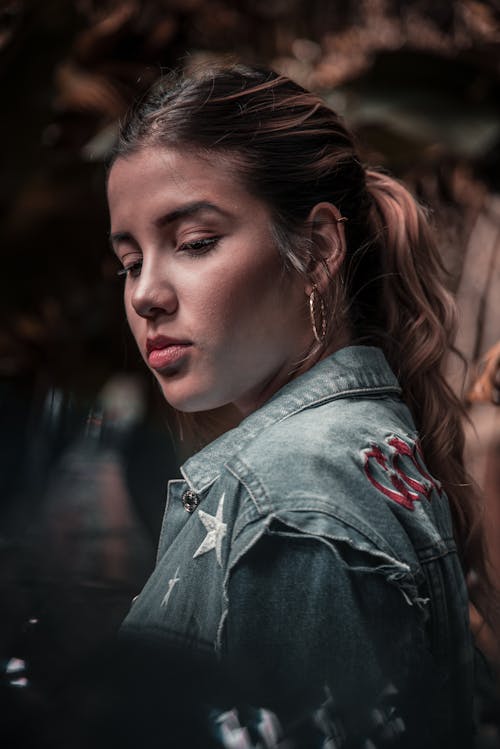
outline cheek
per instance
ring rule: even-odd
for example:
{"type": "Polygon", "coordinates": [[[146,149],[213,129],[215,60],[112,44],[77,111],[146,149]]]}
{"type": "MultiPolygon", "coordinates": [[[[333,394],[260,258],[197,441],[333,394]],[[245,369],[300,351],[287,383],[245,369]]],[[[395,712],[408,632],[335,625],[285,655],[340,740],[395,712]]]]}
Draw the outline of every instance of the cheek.
{"type": "Polygon", "coordinates": [[[204,321],[208,337],[212,340],[216,339],[221,340],[246,341],[262,332],[269,322],[269,315],[274,305],[273,300],[278,282],[276,264],[267,263],[263,266],[233,267],[229,276],[226,268],[208,281],[206,288],[211,290],[197,305],[197,316],[204,321]]]}

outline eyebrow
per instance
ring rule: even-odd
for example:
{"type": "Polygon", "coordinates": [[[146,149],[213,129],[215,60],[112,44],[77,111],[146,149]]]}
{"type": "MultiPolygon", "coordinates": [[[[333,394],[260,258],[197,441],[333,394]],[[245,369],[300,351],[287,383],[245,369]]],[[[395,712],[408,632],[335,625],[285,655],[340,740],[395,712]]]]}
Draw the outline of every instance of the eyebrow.
{"type": "Polygon", "coordinates": [[[185,205],[174,210],[162,216],[155,221],[154,224],[159,227],[172,223],[187,216],[191,216],[202,211],[212,211],[224,216],[228,216],[227,212],[214,204],[207,201],[197,201],[185,205]]]}
{"type": "MultiPolygon", "coordinates": [[[[194,215],[203,211],[211,211],[223,216],[229,215],[225,210],[208,201],[197,201],[185,205],[163,215],[154,221],[154,225],[159,228],[183,218],[194,215]]],[[[114,243],[134,241],[132,235],[128,232],[116,232],[110,234],[109,238],[113,252],[114,250],[114,243]]]]}
{"type": "Polygon", "coordinates": [[[128,232],[116,232],[109,234],[109,239],[112,251],[114,251],[114,244],[117,243],[117,244],[124,241],[132,241],[132,235],[128,232]]]}

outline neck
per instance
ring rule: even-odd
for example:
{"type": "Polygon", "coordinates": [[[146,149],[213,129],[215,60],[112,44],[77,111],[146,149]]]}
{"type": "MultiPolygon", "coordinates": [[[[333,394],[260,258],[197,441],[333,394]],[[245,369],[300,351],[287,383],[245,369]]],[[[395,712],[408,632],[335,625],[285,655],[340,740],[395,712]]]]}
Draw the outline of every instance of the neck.
{"type": "Polygon", "coordinates": [[[351,341],[351,337],[348,331],[344,330],[342,334],[338,336],[335,341],[326,346],[321,346],[313,342],[309,348],[294,365],[287,364],[271,375],[257,393],[249,394],[236,402],[234,404],[242,419],[262,406],[279,390],[289,382],[309,370],[320,361],[336,351],[349,345],[351,341]]]}

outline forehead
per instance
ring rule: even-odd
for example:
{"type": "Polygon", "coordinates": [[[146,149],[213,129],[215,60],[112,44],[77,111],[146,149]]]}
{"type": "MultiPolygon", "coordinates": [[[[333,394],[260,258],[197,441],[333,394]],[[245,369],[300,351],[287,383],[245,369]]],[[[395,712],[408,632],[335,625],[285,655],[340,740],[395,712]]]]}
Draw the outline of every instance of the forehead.
{"type": "Polygon", "coordinates": [[[262,203],[252,196],[245,187],[234,164],[227,156],[223,157],[215,153],[209,154],[152,147],[143,149],[135,153],[117,159],[110,170],[107,188],[109,206],[112,214],[129,214],[131,209],[136,213],[138,209],[145,209],[154,213],[157,209],[174,208],[186,201],[201,200],[215,201],[228,210],[237,210],[245,207],[250,211],[262,203]]]}

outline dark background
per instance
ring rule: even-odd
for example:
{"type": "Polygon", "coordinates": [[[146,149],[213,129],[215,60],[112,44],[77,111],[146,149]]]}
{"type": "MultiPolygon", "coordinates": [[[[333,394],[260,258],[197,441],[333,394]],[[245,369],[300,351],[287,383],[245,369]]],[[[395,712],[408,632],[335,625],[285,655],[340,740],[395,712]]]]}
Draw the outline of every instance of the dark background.
{"type": "MultiPolygon", "coordinates": [[[[136,352],[125,325],[116,264],[109,249],[104,185],[106,160],[115,139],[119,119],[130,105],[162,72],[178,65],[188,68],[225,57],[267,63],[325,96],[358,133],[364,158],[401,176],[430,210],[462,316],[458,344],[469,364],[479,361],[500,338],[498,303],[500,296],[500,3],[491,1],[367,0],[363,2],[316,0],[105,0],[13,0],[0,3],[1,178],[0,183],[0,590],[0,660],[8,688],[43,698],[113,633],[152,566],[168,478],[177,475],[180,456],[190,447],[173,444],[169,415],[136,352]]],[[[469,434],[468,453],[471,469],[488,497],[492,548],[500,549],[499,409],[485,402],[469,406],[479,439],[469,434]]],[[[463,373],[457,362],[450,365],[450,380],[459,393],[463,373]]],[[[483,739],[494,736],[493,717],[485,715],[483,739]]]]}

